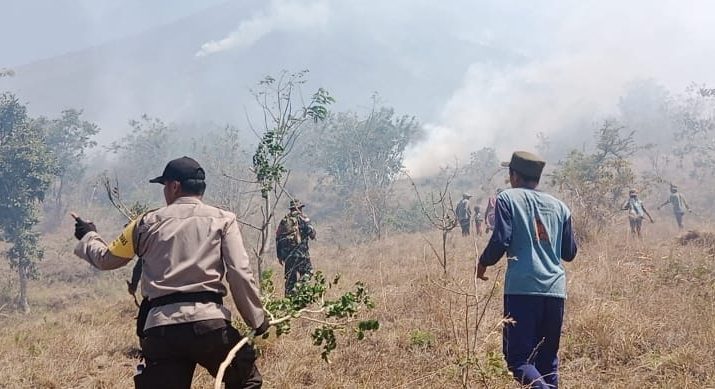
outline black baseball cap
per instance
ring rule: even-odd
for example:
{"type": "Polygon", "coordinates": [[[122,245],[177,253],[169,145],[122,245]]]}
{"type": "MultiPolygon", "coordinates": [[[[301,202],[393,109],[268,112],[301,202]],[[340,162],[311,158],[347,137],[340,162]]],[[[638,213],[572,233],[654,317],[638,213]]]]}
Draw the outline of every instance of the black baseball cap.
{"type": "Polygon", "coordinates": [[[205,173],[203,169],[196,160],[185,156],[184,157],[178,158],[171,161],[167,164],[161,176],[155,178],[148,181],[151,183],[158,183],[163,184],[167,181],[178,181],[180,182],[192,179],[195,180],[205,180],[205,173]]]}

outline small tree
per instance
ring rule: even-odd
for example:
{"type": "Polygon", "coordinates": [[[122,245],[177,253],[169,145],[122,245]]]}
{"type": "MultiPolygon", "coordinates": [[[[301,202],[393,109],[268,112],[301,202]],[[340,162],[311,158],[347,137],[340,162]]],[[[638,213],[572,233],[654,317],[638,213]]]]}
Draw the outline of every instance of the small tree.
{"type": "Polygon", "coordinates": [[[17,270],[19,279],[18,306],[25,312],[30,311],[27,296],[27,282],[29,278],[36,276],[36,262],[42,259],[43,251],[39,244],[39,233],[34,229],[38,222],[39,204],[44,200],[44,195],[57,171],[55,162],[46,144],[42,128],[31,122],[24,107],[13,94],[5,93],[0,96],[0,228],[2,228],[2,239],[8,242],[12,245],[7,254],[11,267],[17,270]]]}
{"type": "Polygon", "coordinates": [[[55,182],[52,188],[54,217],[53,226],[57,225],[61,219],[61,215],[67,212],[64,201],[67,182],[78,182],[84,173],[83,161],[86,149],[96,146],[96,142],[91,138],[99,132],[98,125],[81,119],[82,110],[69,109],[62,112],[61,118],[50,120],[42,118],[38,122],[45,130],[47,144],[56,159],[58,170],[55,182]]]}
{"type": "Polygon", "coordinates": [[[493,179],[502,169],[495,149],[490,147],[484,147],[470,154],[470,159],[468,164],[462,168],[460,174],[457,175],[453,183],[455,187],[462,188],[466,190],[473,190],[477,189],[484,193],[492,193],[494,189],[493,179]]]}
{"type": "MultiPolygon", "coordinates": [[[[276,206],[285,193],[285,186],[289,177],[289,170],[285,162],[301,136],[304,123],[311,121],[315,122],[324,120],[328,114],[328,106],[335,101],[325,89],[320,88],[314,93],[306,104],[302,103],[301,87],[306,83],[307,70],[296,73],[289,73],[284,71],[276,78],[268,76],[258,84],[258,88],[252,92],[263,113],[263,129],[259,143],[253,156],[253,171],[261,198],[259,225],[249,225],[258,231],[258,240],[253,252],[257,260],[258,274],[263,272],[263,259],[273,237],[272,223],[276,206]]],[[[260,134],[254,128],[255,134],[260,134]]]]}
{"type": "Polygon", "coordinates": [[[443,270],[445,277],[448,271],[448,264],[447,241],[449,233],[458,226],[458,222],[450,192],[450,186],[459,169],[455,168],[450,171],[446,169],[442,172],[446,174],[443,186],[435,192],[430,192],[428,201],[424,201],[414,181],[410,178],[411,183],[413,187],[423,214],[428,220],[432,227],[441,232],[441,254],[435,247],[428,238],[424,238],[430,247],[443,270]]]}
{"type": "Polygon", "coordinates": [[[690,165],[690,176],[698,179],[715,174],[715,142],[715,96],[706,89],[700,88],[692,84],[686,91],[686,95],[676,107],[673,117],[676,127],[675,139],[677,143],[674,152],[684,166],[687,161],[690,165]]]}
{"type": "Polygon", "coordinates": [[[326,187],[333,188],[338,196],[346,200],[344,211],[357,223],[357,227],[378,239],[383,237],[383,226],[388,210],[388,200],[392,192],[393,186],[403,170],[404,153],[407,147],[421,132],[419,124],[415,118],[407,115],[397,116],[392,108],[375,106],[377,98],[373,96],[373,109],[364,119],[352,112],[342,113],[330,118],[323,130],[316,138],[314,147],[316,161],[327,173],[329,180],[324,183],[326,187]]]}
{"type": "Polygon", "coordinates": [[[242,220],[249,212],[256,196],[256,192],[251,190],[251,182],[239,178],[251,167],[250,153],[243,148],[245,144],[238,129],[232,126],[226,127],[205,137],[206,141],[201,143],[201,147],[198,151],[201,163],[205,166],[207,172],[212,172],[211,179],[211,190],[206,192],[210,202],[232,211],[242,220]]]}
{"type": "Polygon", "coordinates": [[[587,238],[586,234],[590,231],[597,232],[606,226],[610,224],[612,218],[620,209],[620,200],[627,191],[635,182],[636,178],[628,158],[634,154],[637,148],[633,139],[634,132],[623,133],[624,128],[613,121],[606,121],[595,133],[597,143],[592,153],[577,150],[573,150],[564,160],[560,161],[555,171],[550,175],[551,183],[564,192],[578,214],[577,223],[581,223],[581,228],[577,228],[582,238],[587,238]]]}
{"type": "Polygon", "coordinates": [[[148,180],[156,176],[170,159],[176,157],[176,142],[173,136],[176,130],[158,118],[151,117],[145,114],[138,120],[131,120],[129,123],[133,131],[118,141],[112,143],[108,148],[112,152],[118,155],[121,168],[116,172],[120,182],[125,183],[125,192],[129,195],[133,195],[143,202],[155,196],[155,191],[146,184],[148,180]]]}

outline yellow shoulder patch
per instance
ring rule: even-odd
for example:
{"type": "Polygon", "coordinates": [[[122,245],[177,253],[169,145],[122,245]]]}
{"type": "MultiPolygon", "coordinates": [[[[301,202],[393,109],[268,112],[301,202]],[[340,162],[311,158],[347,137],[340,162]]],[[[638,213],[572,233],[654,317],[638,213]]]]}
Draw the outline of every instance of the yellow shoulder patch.
{"type": "Polygon", "coordinates": [[[133,258],[135,254],[135,250],[133,242],[134,229],[135,229],[137,222],[140,218],[140,217],[129,223],[118,237],[113,240],[109,246],[109,251],[112,255],[129,260],[133,258]]]}

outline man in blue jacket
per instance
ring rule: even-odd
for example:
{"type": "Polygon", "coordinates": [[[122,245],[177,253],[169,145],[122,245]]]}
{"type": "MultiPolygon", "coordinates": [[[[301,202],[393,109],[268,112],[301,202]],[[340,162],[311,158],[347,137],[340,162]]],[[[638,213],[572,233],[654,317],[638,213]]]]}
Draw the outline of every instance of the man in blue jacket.
{"type": "Polygon", "coordinates": [[[497,195],[494,232],[478,260],[477,277],[483,280],[489,279],[485,276],[487,266],[495,265],[506,252],[508,261],[504,287],[504,315],[514,320],[513,324],[506,324],[503,331],[503,351],[508,367],[517,381],[533,388],[558,388],[558,350],[563,319],[566,281],[562,260],[571,261],[576,255],[577,249],[572,227],[570,211],[564,203],[550,195],[536,190],[545,164],[544,160],[530,152],[516,151],[508,164],[511,188],[497,195]]]}

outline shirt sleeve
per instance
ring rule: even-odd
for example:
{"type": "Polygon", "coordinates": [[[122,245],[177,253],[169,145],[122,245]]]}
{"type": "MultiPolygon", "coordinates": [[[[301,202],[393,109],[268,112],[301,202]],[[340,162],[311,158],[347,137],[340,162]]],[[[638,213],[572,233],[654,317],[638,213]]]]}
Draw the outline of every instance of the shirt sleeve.
{"type": "Polygon", "coordinates": [[[123,266],[129,263],[133,256],[127,258],[115,255],[110,252],[108,245],[97,232],[90,231],[76,244],[74,251],[75,255],[83,259],[96,268],[102,270],[112,270],[123,266]]]}
{"type": "Polygon", "coordinates": [[[223,236],[221,249],[223,259],[226,269],[226,276],[231,292],[232,297],[239,312],[246,324],[255,329],[261,326],[265,319],[265,313],[261,302],[258,288],[252,273],[249,258],[244,246],[239,228],[234,218],[227,226],[223,236]]]}
{"type": "Polygon", "coordinates": [[[577,253],[577,245],[574,232],[572,226],[572,220],[569,216],[564,223],[563,226],[561,250],[561,255],[562,259],[569,262],[573,260],[577,253]]]}
{"type": "Polygon", "coordinates": [[[479,259],[479,263],[484,266],[490,266],[496,264],[504,254],[511,243],[512,233],[512,215],[511,210],[506,201],[501,198],[497,198],[495,210],[495,221],[494,230],[490,239],[479,259]]]}

